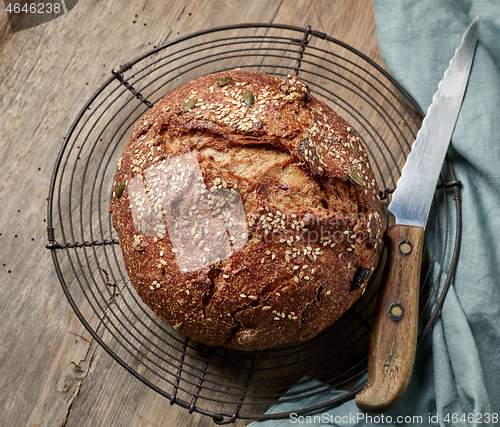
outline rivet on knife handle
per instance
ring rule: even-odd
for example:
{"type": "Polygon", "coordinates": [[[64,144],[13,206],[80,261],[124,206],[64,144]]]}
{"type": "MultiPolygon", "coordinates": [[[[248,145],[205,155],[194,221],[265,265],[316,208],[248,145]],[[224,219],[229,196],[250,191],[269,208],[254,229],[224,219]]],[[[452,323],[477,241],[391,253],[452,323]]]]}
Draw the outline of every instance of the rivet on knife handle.
{"type": "Polygon", "coordinates": [[[412,374],[417,341],[419,289],[421,264],[425,230],[420,227],[401,225],[393,225],[386,230],[385,238],[388,249],[388,258],[376,308],[377,317],[374,322],[370,344],[370,352],[367,385],[356,397],[357,406],[366,412],[384,412],[392,408],[400,399],[406,391],[412,374]]]}

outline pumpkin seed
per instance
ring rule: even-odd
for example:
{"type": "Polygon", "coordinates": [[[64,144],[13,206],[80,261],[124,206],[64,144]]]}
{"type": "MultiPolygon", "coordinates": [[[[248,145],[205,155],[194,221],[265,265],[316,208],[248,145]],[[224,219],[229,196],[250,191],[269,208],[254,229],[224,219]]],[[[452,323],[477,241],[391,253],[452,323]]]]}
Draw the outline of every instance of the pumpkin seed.
{"type": "Polygon", "coordinates": [[[123,180],[118,186],[115,192],[115,194],[116,198],[120,198],[122,195],[124,191],[126,184],[126,180],[123,180]]]}
{"type": "Polygon", "coordinates": [[[228,85],[233,79],[231,77],[227,76],[222,78],[218,81],[218,86],[221,87],[228,85]]]}
{"type": "Polygon", "coordinates": [[[192,99],[190,100],[184,104],[183,109],[182,107],[182,112],[185,113],[190,110],[194,108],[196,104],[197,100],[196,99],[192,99]]]}
{"type": "Polygon", "coordinates": [[[356,173],[349,171],[348,174],[349,177],[357,184],[364,187],[365,183],[356,173]]]}
{"type": "Polygon", "coordinates": [[[252,106],[254,104],[255,100],[254,95],[250,92],[248,91],[244,91],[242,94],[244,101],[248,106],[252,106]]]}

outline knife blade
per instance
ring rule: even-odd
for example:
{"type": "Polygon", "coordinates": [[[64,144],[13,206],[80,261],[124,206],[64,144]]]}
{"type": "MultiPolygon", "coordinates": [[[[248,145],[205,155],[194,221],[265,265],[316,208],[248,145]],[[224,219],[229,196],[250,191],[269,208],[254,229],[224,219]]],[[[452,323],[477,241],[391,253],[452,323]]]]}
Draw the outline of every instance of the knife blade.
{"type": "Polygon", "coordinates": [[[475,50],[480,17],[476,17],[465,33],[439,85],[409,154],[388,209],[395,218],[395,223],[385,231],[384,237],[388,250],[388,256],[384,274],[378,297],[374,323],[371,334],[368,367],[368,377],[366,385],[356,396],[356,405],[365,412],[384,412],[394,407],[406,391],[411,378],[415,358],[418,330],[418,304],[421,266],[426,224],[439,176],[460,110],[467,85],[475,50]]]}

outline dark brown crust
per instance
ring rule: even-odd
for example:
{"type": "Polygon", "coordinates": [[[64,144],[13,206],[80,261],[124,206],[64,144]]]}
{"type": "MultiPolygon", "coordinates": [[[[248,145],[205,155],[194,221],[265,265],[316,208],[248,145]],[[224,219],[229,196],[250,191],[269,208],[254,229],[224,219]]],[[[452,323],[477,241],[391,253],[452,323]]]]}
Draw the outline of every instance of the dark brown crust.
{"type": "MultiPolygon", "coordinates": [[[[377,263],[377,247],[381,234],[379,191],[364,148],[354,131],[331,108],[311,95],[306,85],[293,76],[283,80],[266,74],[237,69],[200,78],[183,85],[163,98],[140,119],[133,130],[129,144],[118,164],[110,209],[129,277],[141,298],[158,316],[193,339],[209,345],[218,345],[241,350],[262,349],[310,338],[334,322],[361,296],[377,263]],[[143,178],[148,192],[148,168],[170,159],[189,154],[195,156],[205,183],[211,195],[220,190],[240,197],[245,212],[246,245],[220,261],[192,271],[181,272],[169,233],[159,227],[158,236],[137,229],[132,215],[129,185],[135,176],[143,178]],[[248,105],[242,95],[246,90],[254,95],[254,104],[248,105]],[[126,185],[120,198],[114,193],[124,180],[126,185]],[[230,76],[233,80],[220,88],[218,80],[230,76]],[[352,172],[361,179],[364,185],[354,182],[352,172]]],[[[212,252],[218,243],[210,231],[198,246],[212,252]]]]}

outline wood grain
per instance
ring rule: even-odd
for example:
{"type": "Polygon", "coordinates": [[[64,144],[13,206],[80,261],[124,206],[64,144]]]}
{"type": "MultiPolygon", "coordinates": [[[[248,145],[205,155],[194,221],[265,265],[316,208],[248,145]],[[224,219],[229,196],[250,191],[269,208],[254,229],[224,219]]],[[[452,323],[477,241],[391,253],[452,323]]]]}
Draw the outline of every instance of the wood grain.
{"type": "Polygon", "coordinates": [[[363,411],[379,413],[387,411],[397,404],[407,389],[412,375],[417,343],[420,277],[425,230],[421,227],[394,225],[387,229],[384,235],[388,249],[388,257],[385,269],[386,273],[380,286],[375,319],[371,335],[367,384],[363,390],[356,395],[356,403],[363,411]]]}
{"type": "Polygon", "coordinates": [[[4,9],[0,13],[0,116],[1,179],[0,266],[3,281],[0,290],[0,406],[2,410],[0,425],[66,426],[213,426],[212,419],[173,405],[134,378],[114,361],[92,338],[76,317],[61,290],[46,243],[46,208],[48,189],[55,160],[63,139],[77,113],[101,83],[109,77],[112,69],[162,43],[208,27],[246,22],[272,22],[312,27],[353,45],[380,63],[371,4],[368,0],[267,1],[209,0],[154,1],[140,0],[133,2],[82,0],[73,10],[51,22],[12,34],[4,9]]]}

